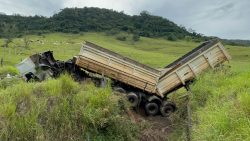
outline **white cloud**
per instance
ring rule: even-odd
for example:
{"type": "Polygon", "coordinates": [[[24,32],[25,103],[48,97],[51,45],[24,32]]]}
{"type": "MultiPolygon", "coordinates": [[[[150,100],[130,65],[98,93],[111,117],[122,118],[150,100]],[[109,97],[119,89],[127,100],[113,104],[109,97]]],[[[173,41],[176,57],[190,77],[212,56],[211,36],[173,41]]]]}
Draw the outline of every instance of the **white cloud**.
{"type": "Polygon", "coordinates": [[[0,12],[3,12],[7,14],[18,14],[30,16],[31,15],[37,15],[50,16],[61,9],[63,6],[64,0],[22,0],[24,1],[18,0],[0,0],[0,12]]]}
{"type": "Polygon", "coordinates": [[[145,9],[141,8],[145,5],[149,4],[147,3],[152,3],[152,0],[151,2],[147,0],[72,0],[68,1],[65,1],[64,6],[67,7],[97,7],[111,9],[119,11],[123,11],[127,14],[134,15],[134,14],[138,14],[141,11],[145,9]],[[138,11],[139,9],[139,12],[138,11]]]}

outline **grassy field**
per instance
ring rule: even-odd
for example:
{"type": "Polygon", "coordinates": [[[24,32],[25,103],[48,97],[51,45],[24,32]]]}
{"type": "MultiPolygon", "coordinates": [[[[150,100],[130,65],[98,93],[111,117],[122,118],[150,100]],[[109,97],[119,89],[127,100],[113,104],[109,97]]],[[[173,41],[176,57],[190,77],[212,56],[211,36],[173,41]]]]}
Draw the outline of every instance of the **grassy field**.
{"type": "MultiPolygon", "coordinates": [[[[21,47],[24,43],[22,38],[14,39],[9,48],[6,49],[0,48],[1,56],[5,51],[5,57],[6,65],[14,65],[18,63],[23,59],[32,54],[45,51],[50,50],[54,51],[55,58],[65,60],[69,59],[73,56],[78,54],[82,45],[84,41],[89,41],[104,47],[148,65],[154,67],[163,67],[170,63],[174,60],[188,52],[195,47],[199,45],[199,43],[190,42],[184,41],[171,42],[164,39],[157,39],[147,38],[141,37],[139,42],[133,42],[130,38],[126,41],[118,41],[115,37],[111,36],[106,36],[105,33],[95,33],[73,34],[67,34],[55,33],[53,34],[47,34],[40,36],[28,36],[27,38],[31,41],[30,46],[27,50],[21,47]]],[[[225,46],[230,53],[233,57],[232,66],[237,66],[239,62],[244,64],[245,63],[247,64],[250,59],[250,52],[249,48],[245,47],[225,46]]],[[[3,44],[3,40],[0,39],[0,44],[3,44]]]]}
{"type": "MultiPolygon", "coordinates": [[[[193,93],[192,98],[193,120],[194,122],[192,136],[193,140],[249,140],[250,138],[250,80],[250,47],[225,46],[233,58],[228,65],[226,62],[227,67],[214,71],[210,71],[200,76],[194,85],[192,85],[193,93]]],[[[34,35],[26,37],[31,41],[29,49],[21,47],[24,43],[22,38],[14,39],[9,48],[6,49],[0,48],[1,57],[4,53],[4,67],[0,68],[0,76],[9,72],[16,73],[15,69],[5,66],[13,66],[18,63],[23,59],[32,54],[48,50],[52,50],[56,59],[66,60],[71,58],[75,55],[77,55],[84,40],[89,41],[146,64],[155,68],[160,68],[165,66],[194,48],[199,45],[199,43],[180,41],[173,42],[162,39],[154,39],[141,37],[139,42],[133,42],[130,36],[127,41],[118,41],[114,36],[107,36],[103,33],[66,34],[56,33],[39,36],[34,35]]],[[[17,118],[18,113],[13,112],[17,106],[19,97],[18,91],[22,91],[21,88],[24,87],[23,91],[25,96],[33,103],[37,100],[41,100],[40,106],[31,104],[33,108],[44,109],[41,105],[51,96],[49,95],[44,96],[40,99],[32,96],[33,92],[29,92],[28,88],[43,86],[41,92],[50,93],[51,90],[56,96],[62,92],[57,89],[47,88],[51,83],[60,83],[57,85],[62,85],[61,82],[64,78],[57,80],[49,80],[41,84],[37,83],[25,84],[21,82],[13,80],[13,84],[4,80],[0,80],[0,94],[2,98],[0,113],[1,117],[7,113],[12,120],[1,120],[1,127],[0,125],[1,136],[5,139],[13,134],[8,134],[9,127],[16,127],[13,133],[16,137],[23,133],[28,133],[37,132],[36,137],[46,138],[59,135],[40,131],[43,129],[40,125],[36,125],[34,119],[42,111],[30,112],[31,115],[26,118],[17,118]],[[31,132],[31,128],[26,130],[30,123],[36,130],[31,132]],[[22,121],[24,124],[17,127],[13,125],[22,121]],[[12,93],[11,89],[18,89],[12,93]],[[6,105],[11,111],[6,110],[6,105]],[[19,128],[24,129],[19,132],[19,128]]],[[[90,115],[89,119],[83,119],[84,123],[90,125],[85,128],[81,130],[93,135],[97,140],[101,138],[108,140],[109,138],[100,133],[104,130],[99,130],[98,126],[104,122],[108,124],[115,121],[102,115],[95,117],[95,115],[90,115]],[[100,118],[100,123],[90,123],[93,122],[92,118],[100,118]],[[95,131],[88,131],[88,127],[95,129],[95,131]]],[[[124,126],[119,127],[107,126],[110,132],[118,131],[110,139],[125,140],[137,139],[132,137],[133,133],[137,133],[139,127],[135,125],[126,127],[129,122],[127,119],[124,126]],[[120,133],[121,129],[127,131],[122,134],[120,133]]],[[[49,128],[56,128],[60,129],[60,134],[67,130],[69,125],[72,137],[76,127],[70,122],[60,127],[47,127],[49,128]]],[[[184,136],[182,130],[176,129],[177,131],[173,133],[173,138],[168,139],[182,140],[184,136]]],[[[115,105],[109,105],[108,109],[114,116],[118,116],[119,110],[110,108],[115,105]]],[[[85,114],[84,111],[75,111],[71,109],[77,115],[85,114]]],[[[95,88],[91,87],[93,89],[87,89],[87,93],[95,93],[95,88]]],[[[88,135],[84,134],[84,137],[76,135],[74,136],[78,139],[86,138],[88,135]]],[[[47,116],[52,120],[55,113],[47,116]]],[[[74,93],[81,93],[80,89],[76,89],[74,93]]],[[[111,93],[109,89],[105,90],[107,95],[111,93]]],[[[97,104],[97,109],[102,108],[101,104],[97,104]]],[[[94,101],[100,102],[97,96],[94,101]]],[[[73,117],[65,116],[66,120],[73,117]]],[[[97,93],[103,93],[98,88],[97,93]]],[[[4,41],[0,39],[0,46],[4,41]]],[[[96,105],[90,104],[88,108],[96,105]]],[[[185,93],[182,90],[177,93],[185,93]]],[[[61,99],[64,101],[67,103],[67,99],[61,99]]],[[[63,108],[58,105],[58,109],[63,108]]],[[[61,119],[56,119],[58,123],[61,119]]],[[[46,123],[45,127],[50,126],[46,123]]],[[[182,128],[181,125],[176,128],[182,128]]],[[[111,98],[110,94],[107,98],[111,98]]],[[[117,100],[112,103],[115,104],[117,100]]],[[[81,106],[81,104],[74,106],[81,106]]]]}

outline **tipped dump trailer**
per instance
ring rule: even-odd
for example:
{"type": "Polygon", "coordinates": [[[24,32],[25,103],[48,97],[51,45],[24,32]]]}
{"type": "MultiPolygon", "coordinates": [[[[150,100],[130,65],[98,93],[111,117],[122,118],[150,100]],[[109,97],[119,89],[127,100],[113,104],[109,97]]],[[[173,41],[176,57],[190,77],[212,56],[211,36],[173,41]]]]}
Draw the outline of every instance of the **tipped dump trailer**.
{"type": "Polygon", "coordinates": [[[64,71],[66,71],[77,77],[77,80],[83,80],[86,78],[90,78],[95,82],[96,80],[101,81],[100,83],[108,78],[112,79],[112,88],[117,91],[125,93],[128,99],[133,107],[143,107],[147,115],[153,115],[160,113],[164,116],[168,116],[176,110],[176,105],[167,98],[168,94],[182,87],[188,88],[188,85],[201,73],[209,68],[213,69],[217,66],[221,65],[224,61],[229,61],[231,57],[224,48],[222,44],[217,40],[210,40],[212,41],[207,41],[167,66],[160,71],[123,56],[92,43],[86,41],[81,49],[79,54],[72,59],[65,62],[56,60],[53,57],[52,52],[48,51],[40,54],[36,54],[30,57],[19,64],[17,66],[23,76],[28,80],[34,78],[41,81],[48,76],[55,77],[64,71]],[[97,73],[98,77],[95,77],[97,73]]]}
{"type": "Polygon", "coordinates": [[[126,84],[139,89],[148,93],[159,96],[163,98],[170,92],[174,90],[180,86],[184,86],[193,79],[199,74],[208,68],[213,68],[222,63],[226,61],[230,60],[230,56],[225,50],[222,44],[217,40],[211,40],[213,41],[206,42],[201,45],[177,60],[167,66],[161,71],[155,69],[123,56],[111,51],[89,42],[86,42],[81,49],[80,54],[76,58],[75,64],[87,70],[95,72],[126,84]]]}
{"type": "Polygon", "coordinates": [[[168,94],[177,89],[183,87],[187,87],[194,78],[202,72],[208,68],[212,68],[212,69],[226,61],[229,61],[231,57],[226,51],[221,43],[217,40],[211,40],[202,44],[188,53],[167,66],[161,71],[155,69],[123,56],[111,51],[89,42],[86,42],[81,49],[79,55],[75,57],[75,64],[81,68],[101,75],[110,78],[115,82],[113,86],[126,93],[127,93],[128,98],[134,106],[143,104],[147,114],[152,115],[158,113],[159,109],[163,116],[167,116],[175,110],[175,104],[168,101],[167,96],[168,94]]]}

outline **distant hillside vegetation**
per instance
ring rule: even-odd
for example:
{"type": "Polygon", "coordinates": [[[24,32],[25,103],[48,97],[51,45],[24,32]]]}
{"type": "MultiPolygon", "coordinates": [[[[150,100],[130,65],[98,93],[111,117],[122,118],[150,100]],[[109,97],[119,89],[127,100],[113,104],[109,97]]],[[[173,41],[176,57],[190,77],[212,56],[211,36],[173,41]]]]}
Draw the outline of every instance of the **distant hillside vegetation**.
{"type": "Polygon", "coordinates": [[[35,33],[54,32],[75,33],[92,31],[97,32],[107,32],[105,31],[114,32],[120,31],[127,32],[141,36],[148,37],[165,37],[171,40],[184,39],[185,37],[198,39],[202,37],[201,35],[194,32],[192,33],[188,32],[184,27],[181,27],[165,18],[151,15],[145,11],[141,12],[140,15],[136,15],[132,16],[119,12],[113,10],[96,8],[66,8],[62,10],[58,13],[49,18],[41,16],[31,16],[27,17],[18,15],[10,15],[0,14],[0,37],[6,37],[11,32],[15,34],[15,35],[27,33],[35,33]],[[5,31],[10,30],[12,31],[5,31]]]}
{"type": "Polygon", "coordinates": [[[241,46],[250,47],[250,40],[231,40],[223,39],[223,42],[226,44],[234,46],[241,46]]]}
{"type": "MultiPolygon", "coordinates": [[[[83,8],[67,8],[63,9],[58,13],[50,17],[38,16],[22,16],[17,14],[15,15],[7,15],[3,13],[0,13],[0,38],[7,38],[19,37],[26,34],[39,34],[53,32],[74,33],[76,34],[82,32],[105,32],[110,35],[114,35],[120,32],[126,32],[135,35],[133,40],[138,40],[140,36],[153,38],[156,37],[162,37],[168,40],[174,41],[180,39],[184,39],[189,41],[193,40],[198,42],[208,40],[215,37],[207,37],[193,31],[189,31],[184,27],[179,26],[173,22],[165,18],[158,16],[152,15],[146,11],[142,12],[138,15],[131,16],[123,13],[108,9],[104,9],[91,7],[85,7],[83,8]]],[[[244,40],[223,40],[224,44],[246,46],[250,46],[250,41],[244,40]]],[[[120,40],[125,40],[126,37],[116,37],[120,40]]]]}

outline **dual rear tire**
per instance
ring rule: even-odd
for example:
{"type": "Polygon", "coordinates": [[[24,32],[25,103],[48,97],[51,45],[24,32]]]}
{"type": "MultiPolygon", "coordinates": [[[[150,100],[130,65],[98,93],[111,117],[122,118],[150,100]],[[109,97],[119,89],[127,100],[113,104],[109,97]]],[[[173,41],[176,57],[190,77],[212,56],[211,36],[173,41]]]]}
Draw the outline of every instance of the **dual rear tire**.
{"type": "Polygon", "coordinates": [[[154,102],[148,102],[145,104],[145,108],[144,106],[146,114],[152,116],[156,115],[159,111],[159,107],[158,104],[157,104],[154,102]]]}
{"type": "Polygon", "coordinates": [[[161,106],[160,109],[161,115],[165,117],[169,117],[170,115],[176,111],[176,106],[173,102],[169,101],[164,101],[161,106]]]}
{"type": "Polygon", "coordinates": [[[154,116],[159,113],[160,110],[161,115],[165,117],[169,117],[170,115],[176,111],[176,105],[172,102],[168,101],[164,101],[160,106],[157,103],[153,102],[148,102],[146,103],[144,109],[145,107],[145,110],[146,114],[150,116],[154,116]]]}
{"type": "Polygon", "coordinates": [[[139,105],[140,101],[138,95],[133,92],[131,92],[127,94],[127,98],[130,103],[132,107],[135,107],[139,105]]]}
{"type": "MultiPolygon", "coordinates": [[[[172,113],[176,111],[176,106],[173,102],[169,101],[163,101],[162,103],[162,100],[158,98],[150,98],[146,100],[148,101],[144,103],[144,108],[146,115],[153,116],[157,115],[160,112],[162,116],[167,117],[171,115],[172,113]]],[[[136,107],[140,105],[141,101],[141,97],[143,97],[139,94],[141,93],[129,92],[126,96],[132,107],[136,107]]],[[[126,92],[123,88],[119,87],[115,87],[114,90],[119,92],[122,93],[126,93],[126,92]]]]}

